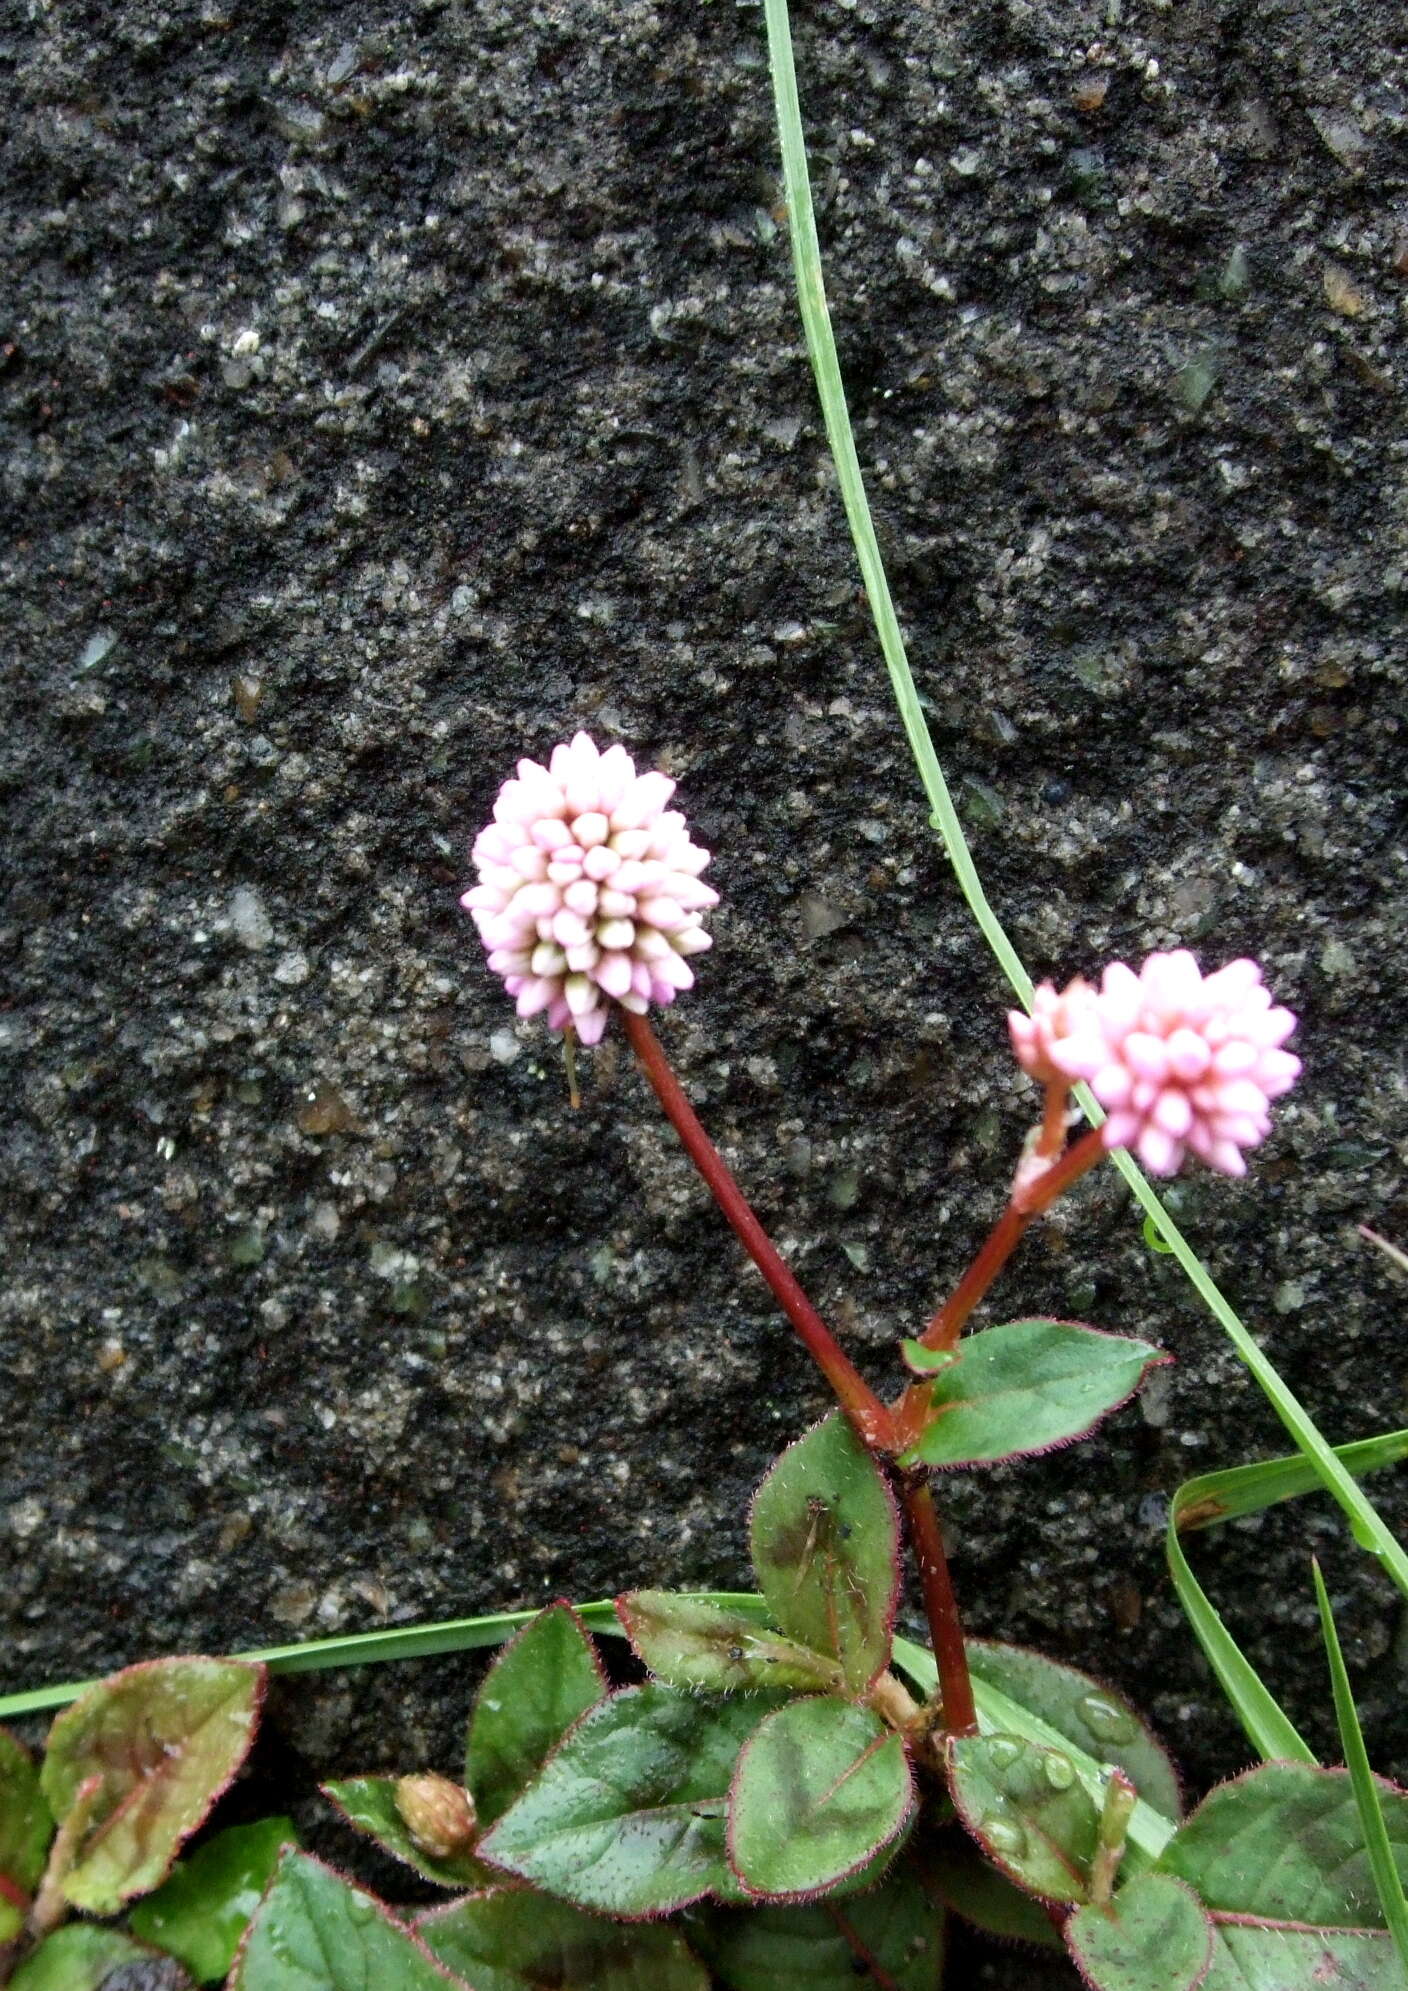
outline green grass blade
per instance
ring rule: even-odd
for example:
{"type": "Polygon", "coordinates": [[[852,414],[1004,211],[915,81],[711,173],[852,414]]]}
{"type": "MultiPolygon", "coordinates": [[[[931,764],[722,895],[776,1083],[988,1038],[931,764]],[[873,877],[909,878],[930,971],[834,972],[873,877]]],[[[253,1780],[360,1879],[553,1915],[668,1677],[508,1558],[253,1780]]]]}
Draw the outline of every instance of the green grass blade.
{"type": "MultiPolygon", "coordinates": [[[[1144,1211],[1153,1217],[1178,1262],[1208,1308],[1222,1326],[1291,1437],[1346,1516],[1359,1546],[1375,1557],[1402,1593],[1408,1596],[1408,1555],[1318,1428],[1222,1294],[1131,1157],[1122,1150],[1111,1157],[1144,1211]]],[[[1086,1087],[1077,1087],[1077,1095],[1086,1105],[1086,1087]]]]}
{"type": "MultiPolygon", "coordinates": [[[[842,498],[898,709],[932,816],[972,915],[1021,1002],[1030,1001],[1031,978],[984,892],[930,738],[886,580],[854,442],[827,303],[811,196],[786,0],[765,0],[765,15],[793,257],[802,322],[842,498]]],[[[1143,1211],[1153,1218],[1186,1276],[1225,1331],[1290,1435],[1349,1518],[1359,1544],[1375,1556],[1401,1591],[1408,1596],[1408,1555],[1344,1469],[1306,1411],[1264,1355],[1185,1239],[1132,1157],[1119,1150],[1112,1157],[1143,1211]]],[[[1076,1094],[1091,1124],[1099,1124],[1105,1115],[1083,1085],[1076,1094]]]]}
{"type": "Polygon", "coordinates": [[[1171,1505],[1166,1538],[1167,1560],[1180,1604],[1226,1696],[1255,1749],[1265,1761],[1292,1760],[1314,1765],[1318,1760],[1236,1642],[1198,1582],[1181,1548],[1178,1524],[1181,1502],[1202,1483],[1194,1480],[1178,1490],[1171,1505]]]}
{"type": "Polygon", "coordinates": [[[786,0],[765,0],[766,25],[782,154],[794,267],[806,343],[817,384],[825,427],[857,556],[899,713],[931,810],[931,820],[941,836],[968,905],[1008,977],[1025,1003],[1033,987],[1019,956],[987,900],[928,731],[893,604],[869,508],[851,426],[826,297],[803,138],[786,0]]]}
{"type": "Polygon", "coordinates": [[[1345,1763],[1349,1772],[1371,1867],[1382,1910],[1404,1969],[1408,1974],[1408,1903],[1385,1825],[1378,1791],[1373,1777],[1330,1604],[1318,1561],[1312,1560],[1312,1568],[1345,1763]]]}
{"type": "MultiPolygon", "coordinates": [[[[1321,1481],[1313,1466],[1300,1453],[1213,1472],[1186,1483],[1175,1497],[1185,1502],[1179,1530],[1183,1534],[1238,1518],[1320,1489],[1321,1481]]],[[[1355,1478],[1408,1458],[1408,1430],[1399,1430],[1337,1448],[1336,1458],[1355,1478]]]]}
{"type": "MultiPolygon", "coordinates": [[[[1182,1535],[1252,1513],[1319,1488],[1320,1479],[1311,1463],[1298,1454],[1202,1475],[1184,1484],[1176,1491],[1170,1507],[1166,1548],[1171,1574],[1183,1609],[1251,1741],[1265,1760],[1317,1760],[1247,1659],[1197,1581],[1182,1551],[1182,1535]]],[[[1354,1476],[1391,1465],[1408,1455],[1408,1431],[1396,1431],[1340,1448],[1336,1456],[1341,1469],[1354,1476]]]]}
{"type": "MultiPolygon", "coordinates": [[[[232,1657],[265,1663],[273,1673],[286,1674],[429,1657],[505,1642],[537,1613],[518,1611],[366,1633],[351,1634],[242,1652],[232,1657]]],[[[65,1706],[96,1683],[90,1680],[41,1687],[0,1698],[0,1721],[65,1706]]],[[[620,1632],[613,1600],[600,1600],[574,1607],[589,1629],[599,1634],[620,1632]]],[[[707,1593],[709,1601],[765,1619],[767,1607],[753,1593],[707,1593]]]]}

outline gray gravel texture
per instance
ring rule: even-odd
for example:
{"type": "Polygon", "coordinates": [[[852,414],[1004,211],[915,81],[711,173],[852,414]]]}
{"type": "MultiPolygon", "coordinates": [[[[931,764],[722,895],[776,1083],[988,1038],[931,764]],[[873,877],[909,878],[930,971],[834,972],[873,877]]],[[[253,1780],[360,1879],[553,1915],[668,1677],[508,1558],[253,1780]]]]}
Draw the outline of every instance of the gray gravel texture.
{"type": "MultiPolygon", "coordinates": [[[[584,725],[674,773],[725,898],[697,990],[662,1025],[698,1107],[815,1296],[878,1378],[993,1218],[1035,1098],[1004,1052],[1004,990],[929,829],[858,586],[797,331],[758,9],[722,2],[125,3],[11,11],[2,27],[4,297],[4,1072],[4,1686],[90,1673],[154,1652],[227,1648],[663,1583],[744,1583],[743,1503],[770,1458],[826,1401],[615,1040],[588,1061],[580,1113],[540,1026],[516,1025],[456,904],[471,836],[509,764],[584,725]]],[[[1399,0],[1010,0],[998,5],[813,1],[795,27],[837,331],[883,543],[930,719],[995,904],[1037,974],[1185,941],[1214,961],[1252,950],[1302,1016],[1306,1076],[1246,1186],[1192,1176],[1171,1197],[1193,1240],[1334,1438],[1408,1423],[1402,1287],[1352,1225],[1408,1236],[1402,783],[1408,550],[1408,33],[1399,0]]],[[[1090,1663],[1143,1698],[1196,1786],[1246,1761],[1162,1572],[1164,1502],[1188,1474],[1284,1448],[1274,1418],[1178,1272],[1148,1252],[1114,1178],[1087,1185],[1026,1247],[999,1302],[1155,1336],[1179,1361],[1097,1441],[943,1489],[972,1623],[1090,1663]]],[[[1317,1501],[1199,1540],[1197,1562],[1253,1658],[1328,1747],[1306,1546],[1323,1553],[1380,1767],[1405,1769],[1400,1605],[1317,1501]]],[[[289,1683],[274,1719],[323,1771],[453,1760],[469,1660],[289,1683]]]]}

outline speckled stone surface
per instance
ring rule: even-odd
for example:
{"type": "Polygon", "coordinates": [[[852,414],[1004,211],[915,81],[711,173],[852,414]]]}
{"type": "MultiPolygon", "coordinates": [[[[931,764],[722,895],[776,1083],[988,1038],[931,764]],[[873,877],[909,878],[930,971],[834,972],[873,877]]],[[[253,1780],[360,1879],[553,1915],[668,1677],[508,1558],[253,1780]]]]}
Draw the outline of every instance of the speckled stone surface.
{"type": "MultiPolygon", "coordinates": [[[[1003,988],[928,827],[857,582],[798,339],[757,8],[640,1],[124,6],[15,10],[0,29],[3,256],[4,944],[3,1685],[13,1688],[179,1648],[231,1648],[655,1583],[744,1581],[742,1505],[772,1454],[825,1400],[615,1041],[590,1061],[577,1114],[541,1028],[516,1025],[457,905],[469,840],[509,762],[584,725],[674,772],[725,897],[699,987],[662,1030],[701,1112],[808,1285],[878,1378],[992,1219],[1034,1100],[1003,1051],[1003,988]]],[[[1332,1437],[1408,1423],[1403,1287],[1352,1226],[1407,1236],[1403,797],[1408,559],[1408,76],[1398,0],[837,5],[799,9],[798,57],[839,339],[880,530],[928,713],[995,904],[1038,974],[1186,940],[1212,960],[1251,950],[1304,1019],[1305,1079],[1246,1186],[1189,1177],[1177,1215],[1332,1437]]],[[[945,1489],[958,1581],[975,1625],[1087,1660],[1143,1697],[1196,1785],[1246,1760],[1163,1575],[1164,1502],[1188,1474],[1282,1448],[1273,1417],[1177,1271],[1149,1254],[1114,1179],[1089,1185],[1027,1246],[1000,1299],[1164,1339],[1180,1360],[1100,1441],[945,1489]]],[[[1198,1564],[1252,1656],[1327,1743],[1306,1544],[1324,1554],[1379,1764],[1406,1769],[1399,1603],[1316,1501],[1199,1541],[1198,1564]]],[[[322,1770],[450,1760],[471,1661],[290,1682],[273,1709],[284,1736],[322,1770]]]]}

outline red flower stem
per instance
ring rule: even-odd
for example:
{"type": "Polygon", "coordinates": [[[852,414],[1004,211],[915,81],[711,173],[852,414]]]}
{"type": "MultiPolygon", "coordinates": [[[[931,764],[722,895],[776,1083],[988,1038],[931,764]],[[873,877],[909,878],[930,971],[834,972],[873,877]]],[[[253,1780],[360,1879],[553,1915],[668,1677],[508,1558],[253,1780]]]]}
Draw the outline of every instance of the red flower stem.
{"type": "Polygon", "coordinates": [[[911,1475],[903,1481],[903,1499],[910,1526],[911,1544],[916,1559],[938,1672],[944,1727],[949,1734],[964,1735],[977,1733],[977,1717],[960,1618],[937,1513],[927,1481],[920,1475],[911,1475]]]}
{"type": "Polygon", "coordinates": [[[633,1051],[693,1164],[704,1179],[719,1206],[834,1391],[861,1440],[871,1451],[892,1452],[896,1444],[895,1421],[891,1410],[868,1385],[837,1342],[766,1233],[695,1114],[669,1064],[664,1051],[645,1017],[621,1010],[622,1021],[633,1051]]]}
{"type": "MultiPolygon", "coordinates": [[[[955,1349],[968,1318],[987,1293],[1034,1217],[1043,1213],[1070,1186],[1103,1158],[1105,1152],[1099,1129],[1091,1129],[1071,1145],[1054,1165],[1021,1195],[1020,1207],[1015,1194],[948,1300],[932,1318],[920,1339],[924,1347],[940,1351],[955,1349]]],[[[926,1381],[913,1382],[893,1407],[902,1449],[914,1444],[928,1422],[930,1390],[926,1381]]]]}
{"type": "Polygon", "coordinates": [[[1069,1084],[1064,1080],[1058,1080],[1045,1087],[1043,1116],[1036,1152],[1043,1157],[1053,1157],[1060,1153],[1064,1143],[1070,1091],[1069,1084]]]}
{"type": "Polygon", "coordinates": [[[926,1348],[942,1350],[954,1347],[967,1320],[992,1285],[1033,1218],[1045,1211],[1062,1193],[1101,1159],[1105,1151],[1098,1129],[1091,1129],[1070,1147],[1023,1196],[1020,1207],[1014,1196],[955,1290],[930,1321],[920,1341],[926,1348]]]}

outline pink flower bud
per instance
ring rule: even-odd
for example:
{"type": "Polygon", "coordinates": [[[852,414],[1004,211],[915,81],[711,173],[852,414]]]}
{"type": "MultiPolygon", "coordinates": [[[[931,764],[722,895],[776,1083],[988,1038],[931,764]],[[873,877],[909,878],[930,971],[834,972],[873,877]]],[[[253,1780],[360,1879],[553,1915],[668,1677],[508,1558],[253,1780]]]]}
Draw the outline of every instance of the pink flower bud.
{"type": "Polygon", "coordinates": [[[710,947],[701,917],[719,896],[699,879],[711,855],[691,842],[685,816],[668,807],[675,783],[658,771],[638,774],[631,758],[619,744],[602,753],[584,731],[553,749],[546,767],[525,758],[499,792],[491,822],[479,833],[471,853],[480,881],[461,898],[522,1017],[545,1012],[551,1028],[573,1029],[587,1045],[601,1040],[613,1001],[642,1014],[650,1003],[667,1004],[695,978],[685,959],[710,947]]]}

